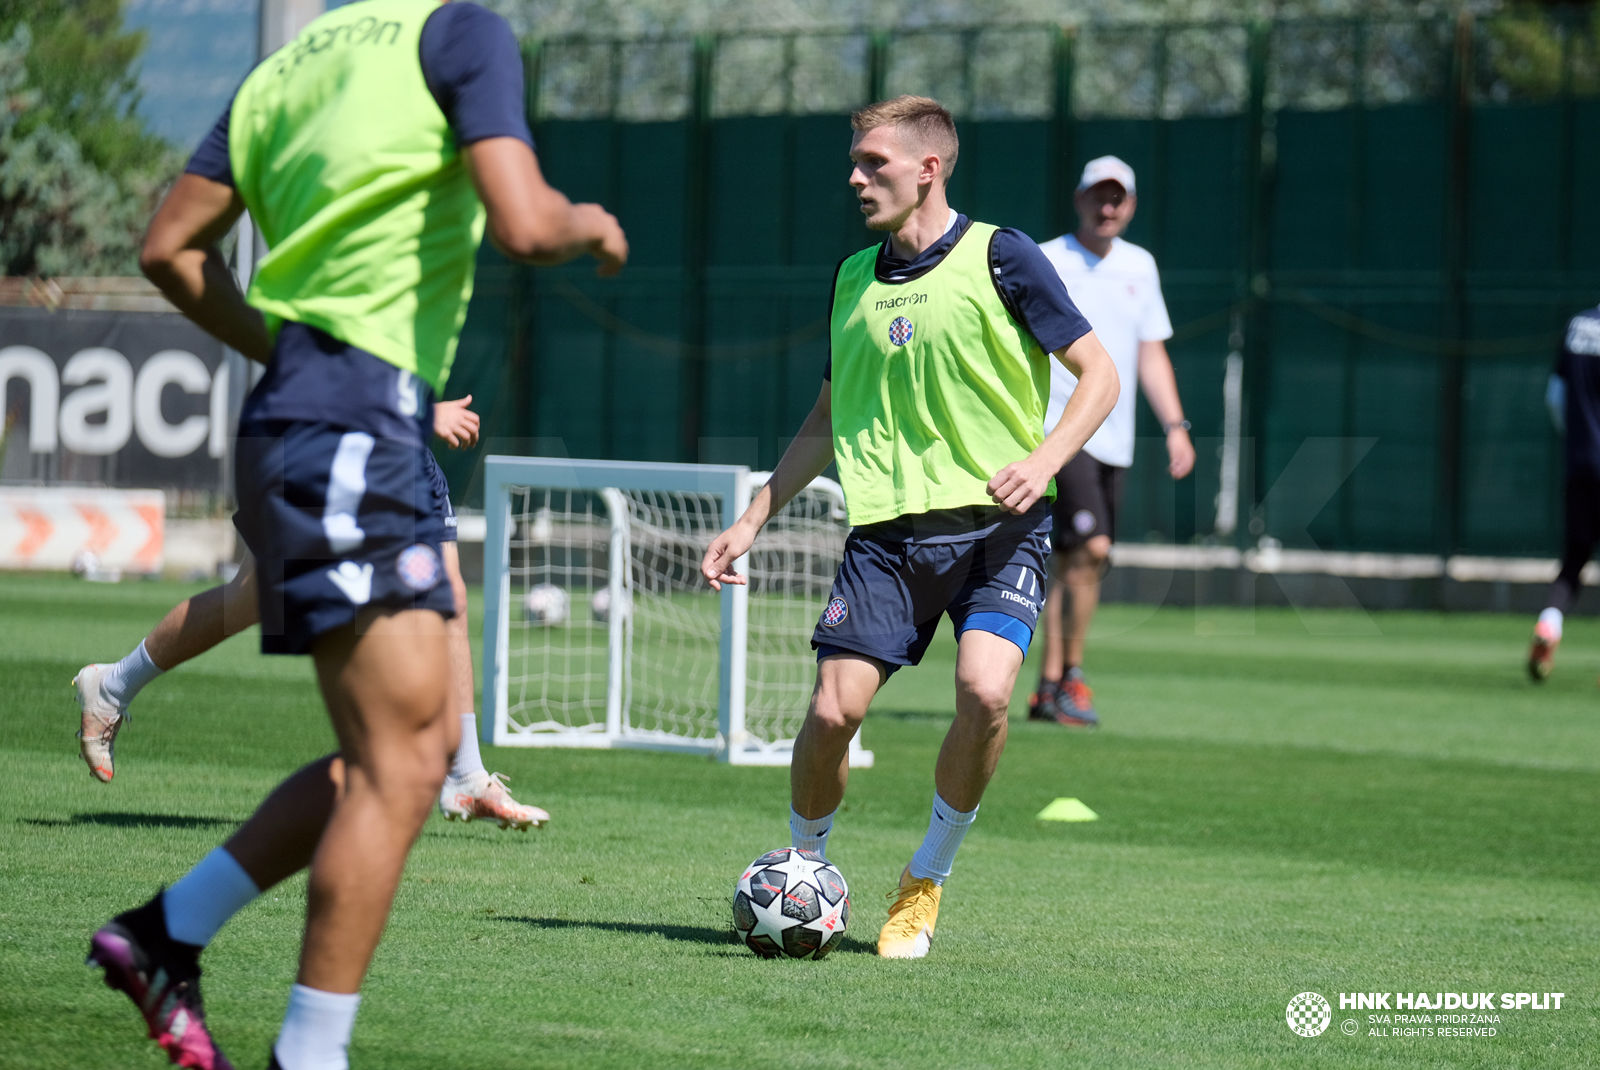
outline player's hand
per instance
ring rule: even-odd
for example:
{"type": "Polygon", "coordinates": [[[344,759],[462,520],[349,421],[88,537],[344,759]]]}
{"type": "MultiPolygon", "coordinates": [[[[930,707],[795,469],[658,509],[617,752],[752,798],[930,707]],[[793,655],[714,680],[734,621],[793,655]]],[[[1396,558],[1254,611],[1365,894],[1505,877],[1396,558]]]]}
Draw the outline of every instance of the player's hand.
{"type": "Polygon", "coordinates": [[[573,206],[573,211],[580,229],[590,236],[588,251],[599,263],[596,270],[598,275],[608,278],[617,275],[626,263],[630,251],[625,234],[616,218],[598,204],[582,203],[573,206]]]}
{"type": "Polygon", "coordinates": [[[480,416],[467,407],[472,400],[472,395],[457,400],[436,402],[433,411],[434,433],[453,449],[472,446],[477,443],[479,435],[480,416]]]}
{"type": "Polygon", "coordinates": [[[1196,452],[1188,431],[1181,427],[1175,427],[1167,434],[1167,447],[1169,455],[1169,472],[1175,480],[1185,478],[1193,469],[1196,458],[1196,452]]]}
{"type": "Polygon", "coordinates": [[[1031,455],[1024,460],[1007,465],[988,482],[987,489],[995,503],[1001,506],[1008,512],[1019,515],[1025,513],[1042,498],[1055,472],[1031,455]]]}
{"type": "Polygon", "coordinates": [[[743,523],[737,523],[716,537],[711,543],[702,561],[701,572],[714,590],[720,590],[723,583],[745,585],[748,581],[745,576],[733,571],[734,562],[748,551],[754,540],[754,533],[749,531],[743,523]]]}

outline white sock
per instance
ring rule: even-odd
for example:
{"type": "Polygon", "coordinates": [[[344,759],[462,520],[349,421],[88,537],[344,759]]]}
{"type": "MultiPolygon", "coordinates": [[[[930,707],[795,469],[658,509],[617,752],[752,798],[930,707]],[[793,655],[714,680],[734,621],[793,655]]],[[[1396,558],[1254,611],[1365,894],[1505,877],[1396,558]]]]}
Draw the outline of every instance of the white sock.
{"type": "Polygon", "coordinates": [[[283,1070],[348,1070],[347,1050],[360,1000],[360,994],[330,993],[295,984],[292,988],[283,1025],[273,1051],[283,1070]]]}
{"type": "Polygon", "coordinates": [[[233,915],[259,895],[259,889],[237,860],[224,847],[217,847],[206,856],[178,881],[166,890],[162,897],[163,910],[168,932],[173,940],[204,947],[233,915]]]}
{"type": "Polygon", "coordinates": [[[826,845],[837,811],[816,819],[805,818],[791,808],[790,824],[791,834],[791,845],[793,849],[810,851],[826,856],[826,845]]]}
{"type": "Polygon", "coordinates": [[[482,762],[479,746],[477,718],[475,712],[468,712],[460,714],[461,726],[461,735],[460,742],[453,758],[449,774],[452,778],[460,778],[476,772],[486,772],[482,762]]]}
{"type": "Polygon", "coordinates": [[[120,706],[126,707],[144,686],[165,672],[149,658],[143,639],[137,648],[110,668],[103,678],[103,687],[107,695],[120,706]]]}
{"type": "Polygon", "coordinates": [[[1548,607],[1543,610],[1538,619],[1538,624],[1547,626],[1555,639],[1559,640],[1562,636],[1564,617],[1562,611],[1554,607],[1548,607]]]}
{"type": "Polygon", "coordinates": [[[929,829],[923,842],[912,858],[909,868],[912,877],[921,879],[929,878],[941,886],[952,871],[954,857],[965,835],[975,819],[977,808],[970,812],[960,812],[949,806],[936,792],[933,803],[929,829]]]}

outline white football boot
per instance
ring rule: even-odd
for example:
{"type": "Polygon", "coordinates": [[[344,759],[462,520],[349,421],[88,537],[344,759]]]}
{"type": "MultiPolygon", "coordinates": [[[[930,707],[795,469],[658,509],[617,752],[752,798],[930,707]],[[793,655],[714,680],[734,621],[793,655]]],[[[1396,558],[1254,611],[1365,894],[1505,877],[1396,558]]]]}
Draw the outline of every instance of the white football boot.
{"type": "Polygon", "coordinates": [[[80,752],[94,778],[109,783],[114,777],[114,742],[129,713],[106,694],[103,684],[105,673],[113,666],[104,664],[91,664],[83,668],[73,679],[81,713],[81,726],[75,737],[80,741],[80,752]]]}
{"type": "Polygon", "coordinates": [[[479,770],[459,778],[447,776],[441,790],[439,801],[440,812],[449,820],[469,821],[483,819],[496,821],[501,829],[515,828],[521,831],[544,826],[550,819],[550,814],[537,807],[518,803],[511,797],[501,774],[479,770]]]}

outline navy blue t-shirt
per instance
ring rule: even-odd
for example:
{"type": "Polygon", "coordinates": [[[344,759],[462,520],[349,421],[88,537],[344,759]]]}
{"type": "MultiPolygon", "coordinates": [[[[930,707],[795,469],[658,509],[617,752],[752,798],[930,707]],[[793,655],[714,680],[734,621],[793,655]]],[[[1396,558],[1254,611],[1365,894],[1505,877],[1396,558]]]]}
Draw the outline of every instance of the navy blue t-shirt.
{"type": "MultiPolygon", "coordinates": [[[[415,422],[395,410],[395,387],[391,365],[316,328],[288,322],[279,330],[268,371],[248,397],[243,420],[315,420],[386,436],[415,434],[415,422]]],[[[494,137],[512,137],[534,146],[523,109],[524,91],[522,59],[514,34],[503,18],[474,3],[446,3],[428,17],[421,34],[419,60],[426,83],[461,146],[494,137]]],[[[185,171],[230,186],[235,185],[227,148],[232,101],[190,160],[185,171]]],[[[433,401],[431,387],[417,379],[417,403],[426,411],[433,401]]]]}
{"type": "MultiPolygon", "coordinates": [[[[994,234],[990,246],[991,273],[996,290],[1009,313],[1029,331],[1047,355],[1070,345],[1092,329],[1071,299],[1057,271],[1032,239],[1014,228],[1001,228],[994,234]]],[[[971,220],[959,213],[954,224],[943,236],[910,261],[895,256],[890,252],[891,242],[886,237],[879,250],[874,270],[879,282],[902,283],[921,277],[938,265],[968,230],[971,220]]],[[[824,369],[824,378],[831,381],[831,350],[824,369]]],[[[829,317],[831,321],[834,290],[830,290],[829,317]]]]}
{"type": "Polygon", "coordinates": [[[1555,371],[1565,383],[1565,457],[1567,472],[1581,471],[1600,478],[1600,306],[1579,314],[1570,321],[1564,343],[1559,355],[1555,371]]]}

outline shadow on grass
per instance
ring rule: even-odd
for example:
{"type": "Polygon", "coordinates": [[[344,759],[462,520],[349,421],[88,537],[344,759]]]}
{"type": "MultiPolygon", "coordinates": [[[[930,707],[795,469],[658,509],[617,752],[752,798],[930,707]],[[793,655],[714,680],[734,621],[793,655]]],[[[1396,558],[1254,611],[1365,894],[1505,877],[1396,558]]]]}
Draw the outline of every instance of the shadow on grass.
{"type": "Polygon", "coordinates": [[[505,915],[496,915],[493,920],[521,924],[536,928],[554,930],[580,928],[631,934],[658,935],[670,940],[715,945],[734,945],[733,929],[719,929],[684,925],[612,922],[505,915]]]}
{"type": "MultiPolygon", "coordinates": [[[[541,929],[553,930],[582,928],[629,934],[658,935],[670,940],[736,948],[740,946],[731,928],[725,929],[681,925],[596,921],[504,915],[497,915],[493,920],[520,924],[541,929]]],[[[847,936],[835,950],[834,954],[876,954],[876,946],[847,936]]]]}
{"type": "Polygon", "coordinates": [[[190,828],[235,827],[242,823],[238,820],[214,817],[162,814],[148,814],[121,812],[76,813],[67,819],[33,818],[19,818],[17,823],[36,827],[57,828],[88,826],[127,828],[153,827],[158,828],[190,828]]]}

